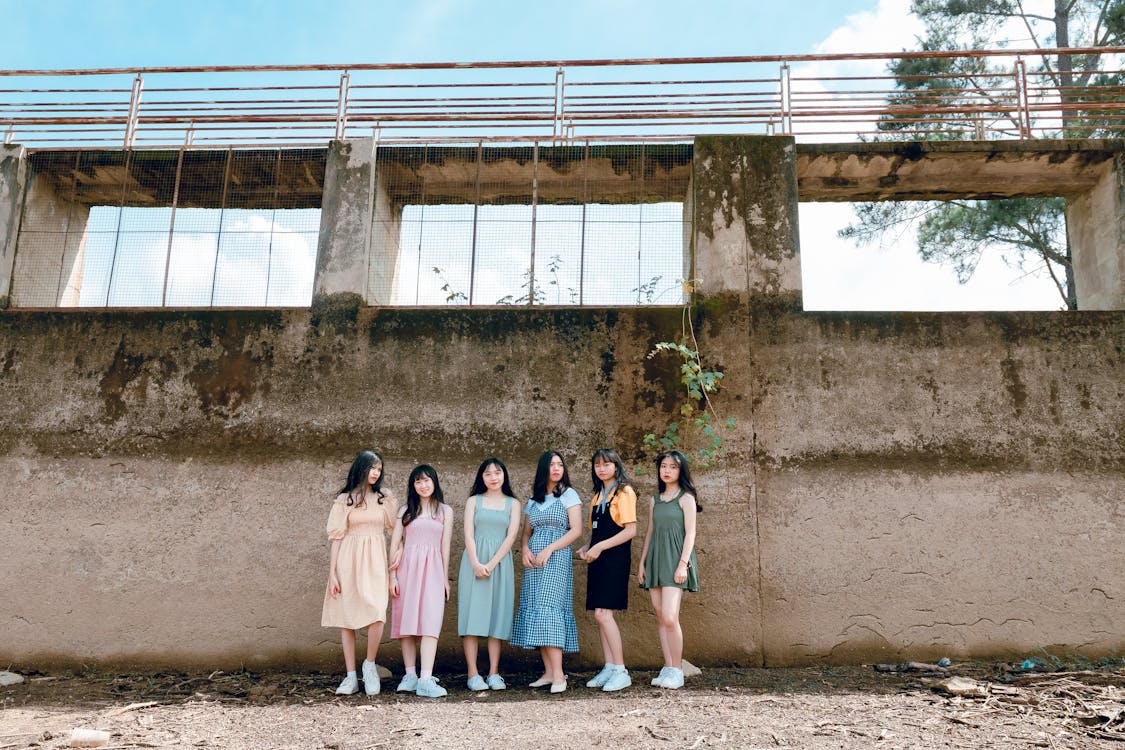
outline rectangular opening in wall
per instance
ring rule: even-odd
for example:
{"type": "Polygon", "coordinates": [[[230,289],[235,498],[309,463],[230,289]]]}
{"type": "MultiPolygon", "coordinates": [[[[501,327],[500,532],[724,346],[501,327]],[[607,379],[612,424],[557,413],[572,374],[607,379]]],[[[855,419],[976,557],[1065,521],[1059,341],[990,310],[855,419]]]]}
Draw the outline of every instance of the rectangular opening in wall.
{"type": "Polygon", "coordinates": [[[31,154],[31,176],[19,234],[13,280],[13,304],[22,307],[220,307],[305,306],[311,302],[324,167],[323,150],[274,150],[262,151],[47,152],[31,154]]]}
{"type": "Polygon", "coordinates": [[[684,209],[690,178],[692,147],[687,144],[657,144],[556,146],[542,145],[498,147],[482,144],[460,147],[391,147],[379,150],[369,289],[369,298],[399,305],[681,305],[688,264],[684,209]]]}
{"type": "Polygon", "coordinates": [[[852,311],[1058,310],[1067,307],[1068,276],[1065,262],[1067,243],[1063,198],[1015,198],[1002,200],[839,202],[802,202],[799,207],[802,280],[804,309],[852,311]]]}

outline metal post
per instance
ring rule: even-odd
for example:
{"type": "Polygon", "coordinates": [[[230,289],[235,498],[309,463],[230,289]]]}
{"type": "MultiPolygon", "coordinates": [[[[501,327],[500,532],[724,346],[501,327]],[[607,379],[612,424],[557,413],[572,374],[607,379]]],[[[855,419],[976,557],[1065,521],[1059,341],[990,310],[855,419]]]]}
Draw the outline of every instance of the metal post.
{"type": "Polygon", "coordinates": [[[164,274],[164,281],[162,291],[161,307],[167,306],[167,295],[170,272],[170,263],[173,245],[175,221],[181,180],[183,160],[186,148],[186,143],[185,147],[180,149],[177,162],[171,210],[164,274]]]}
{"type": "Polygon", "coordinates": [[[1014,76],[1016,88],[1016,95],[1018,111],[1019,131],[1021,139],[1031,139],[1031,121],[1027,88],[1026,64],[1022,57],[1016,57],[1014,76]]]}
{"type": "Polygon", "coordinates": [[[587,210],[589,203],[589,162],[590,158],[589,147],[589,139],[585,141],[584,158],[582,203],[581,224],[580,251],[579,286],[579,298],[578,303],[581,307],[584,303],[584,284],[587,214],[587,210]]]}
{"type": "Polygon", "coordinates": [[[558,146],[565,133],[565,126],[563,122],[564,113],[565,81],[565,73],[563,68],[560,67],[556,69],[554,110],[553,121],[553,130],[552,134],[554,144],[558,146]]]}
{"type": "Polygon", "coordinates": [[[350,92],[350,76],[348,72],[344,71],[340,78],[337,111],[335,129],[335,140],[342,140],[346,137],[347,119],[347,110],[350,92]]]}
{"type": "Polygon", "coordinates": [[[130,100],[124,140],[124,149],[130,149],[134,146],[139,117],[139,111],[143,89],[143,77],[138,73],[133,82],[130,100]]]}
{"type": "Polygon", "coordinates": [[[791,70],[788,63],[783,63],[780,68],[779,85],[781,104],[781,120],[782,134],[787,135],[792,135],[792,112],[791,89],[791,70]]]}
{"type": "Polygon", "coordinates": [[[528,305],[535,305],[535,268],[537,201],[538,175],[539,141],[535,141],[533,149],[533,172],[531,214],[531,231],[530,262],[528,276],[528,305]]]}
{"type": "Polygon", "coordinates": [[[218,231],[216,235],[216,250],[213,271],[210,300],[210,306],[214,307],[214,301],[220,253],[222,246],[222,234],[229,187],[233,153],[233,148],[228,147],[221,192],[218,231]]]}
{"type": "Polygon", "coordinates": [[[483,142],[478,140],[475,188],[475,196],[473,208],[471,243],[470,278],[468,304],[473,306],[474,298],[475,275],[478,241],[478,219],[481,197],[481,183],[482,161],[483,142]]]}

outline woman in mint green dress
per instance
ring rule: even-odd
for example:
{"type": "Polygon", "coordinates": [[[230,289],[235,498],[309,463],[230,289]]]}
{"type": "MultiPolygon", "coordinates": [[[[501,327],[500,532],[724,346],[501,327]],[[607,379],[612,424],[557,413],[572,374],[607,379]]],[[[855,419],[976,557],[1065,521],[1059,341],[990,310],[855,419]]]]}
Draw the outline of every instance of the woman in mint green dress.
{"type": "Polygon", "coordinates": [[[656,459],[659,493],[649,502],[650,519],[638,567],[637,578],[641,586],[649,591],[657,617],[659,638],[664,659],[664,666],[651,685],[677,690],[685,684],[682,668],[683,636],[679,620],[683,590],[695,592],[699,590],[698,569],[695,556],[696,514],[701,511],[685,455],[675,450],[660,454],[656,459]]]}
{"type": "Polygon", "coordinates": [[[464,550],[458,577],[458,631],[462,639],[467,668],[469,690],[502,690],[507,686],[499,673],[499,662],[502,642],[511,639],[514,605],[514,567],[510,553],[520,526],[521,505],[513,496],[506,467],[498,458],[487,458],[479,467],[464,513],[464,550]],[[486,679],[479,674],[477,660],[480,638],[486,638],[490,670],[486,679]]]}

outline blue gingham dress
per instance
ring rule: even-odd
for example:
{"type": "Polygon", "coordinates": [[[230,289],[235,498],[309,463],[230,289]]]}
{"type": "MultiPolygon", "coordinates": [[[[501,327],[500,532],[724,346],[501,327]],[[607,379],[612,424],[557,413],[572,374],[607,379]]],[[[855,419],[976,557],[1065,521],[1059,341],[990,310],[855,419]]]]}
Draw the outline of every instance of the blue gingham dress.
{"type": "MultiPolygon", "coordinates": [[[[544,568],[524,568],[518,611],[514,621],[510,643],[525,648],[548,646],[561,648],[565,652],[578,652],[577,626],[573,612],[573,580],[572,557],[570,546],[553,552],[544,568]]],[[[548,496],[542,504],[531,501],[526,504],[532,532],[528,545],[534,555],[570,531],[569,519],[562,499],[548,496]]]]}

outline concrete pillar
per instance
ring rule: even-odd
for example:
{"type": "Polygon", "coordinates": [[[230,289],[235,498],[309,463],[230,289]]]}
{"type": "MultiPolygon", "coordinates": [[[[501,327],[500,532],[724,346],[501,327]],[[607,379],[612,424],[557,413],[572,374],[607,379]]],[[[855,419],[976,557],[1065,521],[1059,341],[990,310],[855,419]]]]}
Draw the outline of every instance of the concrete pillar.
{"type": "Polygon", "coordinates": [[[11,301],[12,279],[18,232],[23,204],[27,168],[26,151],[22,146],[11,144],[0,144],[0,309],[7,308],[11,301]]]}
{"type": "Polygon", "coordinates": [[[344,295],[357,295],[362,304],[391,305],[398,267],[401,207],[393,205],[379,179],[375,162],[376,148],[374,139],[357,139],[349,141],[335,141],[330,144],[327,158],[314,286],[314,305],[344,295]]]}
{"type": "Polygon", "coordinates": [[[1108,164],[1105,172],[1092,189],[1068,201],[1066,215],[1071,248],[1077,301],[1079,310],[1125,310],[1125,159],[1119,155],[1108,164]]]}
{"type": "Polygon", "coordinates": [[[82,284],[86,234],[90,207],[73,201],[72,179],[68,178],[61,181],[44,174],[30,174],[19,236],[19,246],[14,265],[11,304],[16,307],[66,307],[78,305],[82,284]]]}
{"type": "Polygon", "coordinates": [[[790,295],[799,303],[801,284],[799,257],[796,158],[794,139],[790,137],[766,136],[710,136],[695,138],[692,183],[694,258],[696,290],[704,295],[733,294],[743,297],[766,295],[790,295]]]}

